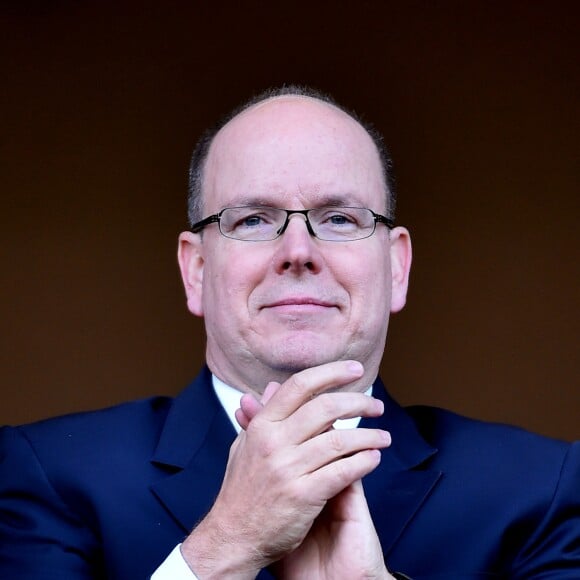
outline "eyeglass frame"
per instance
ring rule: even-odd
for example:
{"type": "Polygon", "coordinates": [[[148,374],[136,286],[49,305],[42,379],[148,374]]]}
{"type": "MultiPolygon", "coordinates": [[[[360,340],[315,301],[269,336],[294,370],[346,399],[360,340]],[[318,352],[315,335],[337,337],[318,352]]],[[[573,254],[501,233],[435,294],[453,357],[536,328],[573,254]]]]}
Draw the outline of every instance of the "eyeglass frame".
{"type": "Polygon", "coordinates": [[[393,220],[383,215],[377,213],[369,208],[365,208],[349,206],[328,206],[329,209],[363,209],[368,211],[373,215],[374,222],[372,232],[362,238],[327,240],[318,237],[314,231],[311,225],[308,214],[314,210],[326,209],[325,207],[317,208],[311,208],[303,210],[290,210],[283,208],[275,208],[267,206],[236,206],[224,208],[217,213],[209,216],[193,224],[189,229],[191,233],[200,233],[207,226],[217,222],[220,234],[229,239],[247,242],[253,242],[272,241],[282,236],[285,232],[292,214],[300,214],[304,216],[308,233],[313,237],[322,241],[339,242],[357,241],[371,237],[376,230],[377,223],[384,223],[389,230],[395,228],[393,220]],[[221,215],[226,211],[232,209],[242,209],[247,207],[258,209],[274,209],[286,212],[285,220],[274,238],[262,240],[242,239],[229,236],[224,233],[221,228],[221,215]]]}

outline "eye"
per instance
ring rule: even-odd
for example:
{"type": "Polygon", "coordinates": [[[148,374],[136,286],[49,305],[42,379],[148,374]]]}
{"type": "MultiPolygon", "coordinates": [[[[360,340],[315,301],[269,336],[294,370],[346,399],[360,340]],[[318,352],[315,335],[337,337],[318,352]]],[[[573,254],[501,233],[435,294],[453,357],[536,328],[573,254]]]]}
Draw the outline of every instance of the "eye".
{"type": "Polygon", "coordinates": [[[232,212],[231,216],[227,216],[233,219],[230,228],[232,231],[251,230],[269,228],[276,222],[276,217],[270,209],[270,211],[266,208],[256,208],[250,207],[248,208],[236,208],[235,213],[232,212]]]}
{"type": "Polygon", "coordinates": [[[338,210],[334,208],[325,209],[317,218],[318,224],[322,227],[327,228],[340,229],[358,227],[358,221],[354,212],[344,209],[338,210]]]}
{"type": "Polygon", "coordinates": [[[336,225],[344,225],[350,223],[352,223],[352,219],[351,219],[347,216],[343,214],[336,214],[329,216],[328,220],[331,224],[336,225]]]}
{"type": "Polygon", "coordinates": [[[261,216],[257,215],[251,215],[245,217],[236,224],[238,226],[250,227],[254,227],[258,226],[262,223],[263,219],[261,216]]]}

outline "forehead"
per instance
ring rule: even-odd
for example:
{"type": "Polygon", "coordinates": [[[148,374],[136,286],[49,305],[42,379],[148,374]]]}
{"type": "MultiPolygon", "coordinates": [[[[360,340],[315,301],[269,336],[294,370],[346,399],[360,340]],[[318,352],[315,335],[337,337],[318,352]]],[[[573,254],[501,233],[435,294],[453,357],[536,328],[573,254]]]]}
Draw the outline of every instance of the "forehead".
{"type": "Polygon", "coordinates": [[[241,113],[218,132],[210,149],[204,172],[204,204],[208,210],[213,211],[228,206],[258,201],[289,207],[297,204],[307,206],[319,205],[326,198],[343,199],[345,204],[362,205],[383,211],[385,203],[385,188],[379,155],[374,143],[364,128],[351,117],[332,105],[308,97],[284,96],[263,101],[241,113]]]}

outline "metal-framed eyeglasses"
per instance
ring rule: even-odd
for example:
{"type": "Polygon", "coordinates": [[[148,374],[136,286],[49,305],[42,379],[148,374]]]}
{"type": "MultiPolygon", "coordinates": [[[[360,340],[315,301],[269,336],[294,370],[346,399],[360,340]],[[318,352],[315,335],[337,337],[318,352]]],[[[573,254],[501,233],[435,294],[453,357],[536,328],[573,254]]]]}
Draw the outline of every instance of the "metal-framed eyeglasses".
{"type": "Polygon", "coordinates": [[[289,210],[280,208],[256,206],[226,208],[194,224],[191,228],[192,233],[199,233],[207,226],[213,223],[217,223],[221,234],[228,238],[244,241],[271,241],[282,235],[287,228],[291,215],[296,214],[303,216],[309,235],[325,241],[342,242],[368,238],[374,233],[377,223],[384,223],[389,229],[394,227],[392,220],[367,208],[334,206],[300,210],[289,210]]]}

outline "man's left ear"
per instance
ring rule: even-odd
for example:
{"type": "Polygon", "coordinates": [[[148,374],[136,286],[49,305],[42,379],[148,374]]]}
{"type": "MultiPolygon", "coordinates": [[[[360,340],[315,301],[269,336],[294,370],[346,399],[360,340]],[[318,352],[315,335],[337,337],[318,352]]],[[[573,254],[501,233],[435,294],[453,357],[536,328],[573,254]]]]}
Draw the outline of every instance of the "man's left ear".
{"type": "Polygon", "coordinates": [[[201,317],[203,316],[203,305],[202,300],[204,260],[202,251],[203,249],[200,235],[189,232],[182,232],[179,237],[178,254],[178,259],[183,283],[186,294],[188,308],[192,314],[201,317]]]}
{"type": "Polygon", "coordinates": [[[410,235],[407,229],[402,227],[397,227],[390,231],[390,251],[391,273],[391,312],[398,312],[405,306],[410,271],[412,259],[412,248],[410,235]]]}

